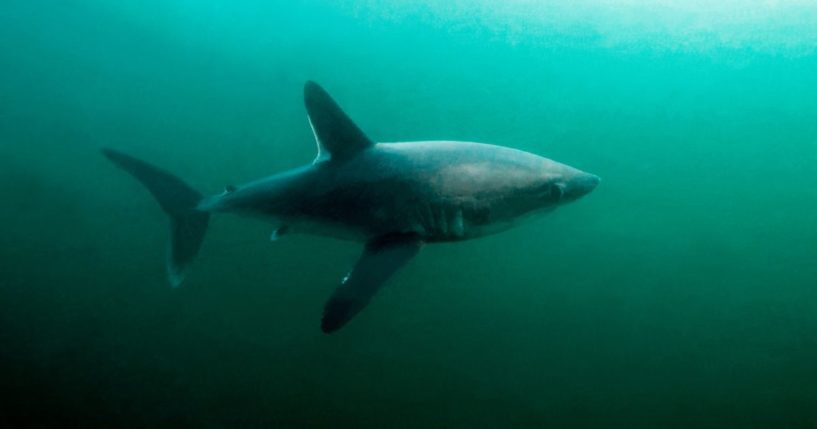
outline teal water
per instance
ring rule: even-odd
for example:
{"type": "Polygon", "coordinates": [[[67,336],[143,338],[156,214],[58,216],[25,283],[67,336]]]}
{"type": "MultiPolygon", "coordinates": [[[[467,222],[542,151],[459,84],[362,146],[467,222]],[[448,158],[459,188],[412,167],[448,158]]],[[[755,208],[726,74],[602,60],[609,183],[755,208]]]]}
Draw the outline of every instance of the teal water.
{"type": "Polygon", "coordinates": [[[817,427],[817,6],[805,1],[571,1],[290,1],[4,1],[0,6],[0,386],[2,427],[468,427],[679,427],[817,427]],[[268,224],[231,216],[216,217],[183,289],[169,290],[165,277],[166,218],[147,192],[97,153],[101,146],[117,147],[168,168],[207,193],[312,161],[316,151],[300,96],[307,78],[323,84],[370,136],[380,141],[447,139],[480,141],[525,149],[600,175],[604,181],[591,195],[550,215],[500,235],[464,243],[427,246],[346,329],[328,337],[319,331],[322,304],[360,252],[357,244],[297,234],[270,244],[268,224]]]}

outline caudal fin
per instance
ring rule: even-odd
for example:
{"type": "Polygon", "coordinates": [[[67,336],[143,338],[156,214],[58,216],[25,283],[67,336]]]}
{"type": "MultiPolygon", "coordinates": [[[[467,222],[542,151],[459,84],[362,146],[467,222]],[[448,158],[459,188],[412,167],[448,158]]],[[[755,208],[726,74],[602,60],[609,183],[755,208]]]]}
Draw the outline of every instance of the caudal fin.
{"type": "Polygon", "coordinates": [[[209,213],[197,210],[197,206],[201,199],[202,195],[178,178],[166,171],[123,153],[112,149],[102,148],[102,153],[115,164],[132,175],[147,188],[170,218],[171,237],[167,260],[168,273],[171,286],[176,287],[182,283],[185,268],[191,263],[197,254],[203,240],[209,220],[209,213]]]}

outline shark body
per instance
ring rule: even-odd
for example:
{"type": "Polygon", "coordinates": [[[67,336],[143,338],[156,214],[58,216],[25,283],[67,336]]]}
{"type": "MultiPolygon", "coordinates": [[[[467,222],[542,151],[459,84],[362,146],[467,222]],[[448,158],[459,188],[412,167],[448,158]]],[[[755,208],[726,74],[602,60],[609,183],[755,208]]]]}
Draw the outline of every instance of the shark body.
{"type": "Polygon", "coordinates": [[[273,240],[291,232],[323,235],[366,243],[363,254],[326,303],[321,325],[323,332],[334,332],[343,326],[365,307],[385,281],[416,254],[424,243],[459,241],[476,238],[508,229],[523,220],[552,210],[591,192],[599,182],[598,177],[569,166],[526,152],[505,147],[471,142],[443,141],[375,143],[361,131],[322,88],[313,82],[307,82],[304,91],[306,109],[318,146],[318,155],[312,164],[238,186],[228,186],[222,194],[204,197],[172,174],[118,151],[103,148],[105,155],[144,184],[171,218],[171,244],[168,259],[168,270],[172,286],[181,284],[184,269],[192,262],[202,242],[211,212],[229,212],[267,219],[275,225],[273,240]]]}

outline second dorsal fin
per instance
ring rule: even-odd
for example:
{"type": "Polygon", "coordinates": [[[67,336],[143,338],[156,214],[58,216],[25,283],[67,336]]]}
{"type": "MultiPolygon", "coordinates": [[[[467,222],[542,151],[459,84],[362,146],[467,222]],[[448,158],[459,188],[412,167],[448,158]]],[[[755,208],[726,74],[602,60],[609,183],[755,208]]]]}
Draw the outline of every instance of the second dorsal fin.
{"type": "Polygon", "coordinates": [[[346,159],[374,144],[352,121],[324,89],[312,81],[307,81],[304,87],[304,98],[310,124],[314,133],[318,147],[318,155],[315,162],[330,159],[346,159]]]}

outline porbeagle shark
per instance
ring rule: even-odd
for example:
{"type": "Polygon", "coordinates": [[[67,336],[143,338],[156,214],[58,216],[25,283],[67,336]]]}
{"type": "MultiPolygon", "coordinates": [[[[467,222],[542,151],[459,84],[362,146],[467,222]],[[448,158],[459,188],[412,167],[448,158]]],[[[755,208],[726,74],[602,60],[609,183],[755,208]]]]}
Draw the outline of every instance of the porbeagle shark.
{"type": "Polygon", "coordinates": [[[275,226],[274,239],[292,231],[365,242],[363,253],[325,304],[321,327],[326,334],[338,330],[363,309],[388,278],[415,255],[425,243],[464,241],[505,230],[524,219],[547,212],[590,193],[600,181],[597,176],[527,152],[493,145],[458,141],[429,141],[390,143],[376,143],[356,126],[324,89],[309,80],[304,87],[305,106],[318,148],[318,155],[311,164],[238,186],[228,186],[223,193],[205,197],[174,175],[124,153],[108,148],[101,149],[104,155],[143,184],[170,218],[171,236],[167,264],[170,283],[175,287],[181,284],[184,271],[195,257],[202,243],[211,213],[230,212],[268,219],[275,226]]]}

